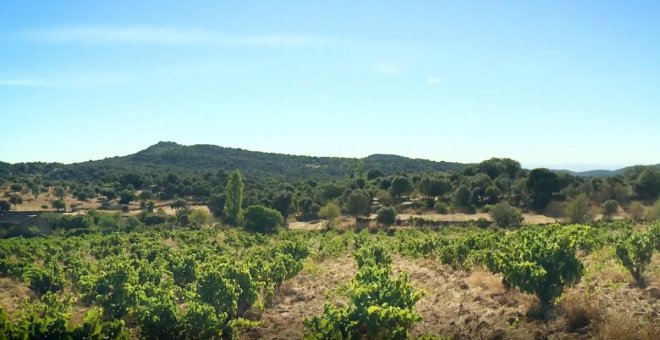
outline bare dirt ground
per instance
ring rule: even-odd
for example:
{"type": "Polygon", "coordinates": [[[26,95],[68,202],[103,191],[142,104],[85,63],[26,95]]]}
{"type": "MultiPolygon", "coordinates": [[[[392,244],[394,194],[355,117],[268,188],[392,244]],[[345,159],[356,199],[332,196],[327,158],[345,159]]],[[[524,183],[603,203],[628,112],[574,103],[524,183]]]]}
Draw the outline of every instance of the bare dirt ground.
{"type": "Polygon", "coordinates": [[[337,304],[345,303],[345,299],[334,292],[338,287],[349,282],[355,274],[357,267],[353,258],[348,255],[340,258],[328,260],[305,268],[297,277],[284,283],[276,293],[271,306],[261,312],[257,312],[257,318],[261,320],[261,326],[257,328],[248,330],[241,334],[240,339],[301,339],[304,334],[303,320],[308,317],[319,315],[323,312],[323,306],[326,301],[337,304]]]}
{"type": "MultiPolygon", "coordinates": [[[[424,296],[415,306],[416,311],[422,316],[422,320],[412,328],[411,335],[417,337],[424,335],[448,336],[456,339],[660,339],[660,256],[655,255],[648,270],[649,284],[645,290],[631,285],[629,274],[615,263],[610,253],[611,248],[584,260],[587,270],[581,283],[568,289],[563,300],[559,301],[547,321],[526,316],[538,303],[534,296],[503,287],[501,277],[480,269],[475,269],[470,273],[453,270],[434,260],[395,257],[393,263],[393,273],[407,272],[413,286],[424,291],[424,296]]],[[[308,271],[289,281],[277,292],[272,305],[260,313],[262,322],[260,327],[246,331],[241,335],[241,339],[300,339],[305,332],[303,319],[322,314],[324,303],[346,303],[337,292],[344,290],[356,271],[354,260],[348,256],[319,263],[314,271],[308,271]]]]}
{"type": "Polygon", "coordinates": [[[13,311],[18,310],[22,304],[34,297],[34,295],[28,286],[21,282],[8,278],[0,278],[0,308],[11,315],[13,311]]]}

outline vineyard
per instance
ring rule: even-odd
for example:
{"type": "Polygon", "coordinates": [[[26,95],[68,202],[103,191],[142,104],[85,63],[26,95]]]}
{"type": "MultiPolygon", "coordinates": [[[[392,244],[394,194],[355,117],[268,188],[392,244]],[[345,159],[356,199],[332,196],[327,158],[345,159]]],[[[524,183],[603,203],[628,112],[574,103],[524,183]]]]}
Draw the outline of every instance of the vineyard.
{"type": "Polygon", "coordinates": [[[515,230],[473,228],[403,229],[374,232],[330,231],[326,232],[284,231],[267,235],[226,228],[194,230],[153,227],[124,232],[0,240],[0,280],[3,291],[0,307],[0,339],[53,338],[62,339],[107,338],[183,339],[293,337],[313,339],[380,338],[402,339],[411,337],[464,338],[517,338],[536,337],[573,338],[611,337],[618,324],[629,324],[626,338],[653,339],[659,335],[660,224],[640,227],[622,221],[593,226],[577,225],[526,226],[515,230]],[[621,321],[619,313],[631,313],[630,319],[621,321]]]}

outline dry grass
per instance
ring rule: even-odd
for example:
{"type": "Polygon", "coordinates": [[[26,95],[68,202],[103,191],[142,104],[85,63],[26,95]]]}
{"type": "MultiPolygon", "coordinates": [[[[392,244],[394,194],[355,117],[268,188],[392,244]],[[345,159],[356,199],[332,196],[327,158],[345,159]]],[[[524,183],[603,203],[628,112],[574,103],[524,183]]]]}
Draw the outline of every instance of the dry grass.
{"type": "Polygon", "coordinates": [[[501,277],[497,275],[491,273],[481,268],[476,268],[478,269],[473,270],[470,275],[466,280],[470,287],[474,288],[478,288],[482,290],[486,293],[493,294],[501,294],[506,292],[506,288],[503,286],[501,277]]]}
{"type": "Polygon", "coordinates": [[[33,292],[23,283],[8,278],[0,278],[0,307],[10,315],[15,311],[19,309],[24,302],[28,300],[32,300],[34,296],[33,292]]]}
{"type": "Polygon", "coordinates": [[[565,293],[561,303],[561,308],[565,314],[568,331],[575,331],[585,327],[592,323],[600,321],[601,316],[601,310],[599,301],[595,297],[580,293],[576,291],[565,293]]]}
{"type": "Polygon", "coordinates": [[[649,321],[641,321],[623,313],[617,313],[613,314],[609,314],[603,322],[597,332],[595,338],[605,340],[655,340],[660,339],[660,323],[649,321]]]}

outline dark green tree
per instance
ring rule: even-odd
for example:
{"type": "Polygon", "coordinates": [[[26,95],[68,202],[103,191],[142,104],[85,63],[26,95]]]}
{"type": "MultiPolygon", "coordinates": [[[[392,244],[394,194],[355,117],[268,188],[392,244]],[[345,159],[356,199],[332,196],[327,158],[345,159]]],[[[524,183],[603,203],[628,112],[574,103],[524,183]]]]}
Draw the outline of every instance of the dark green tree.
{"type": "Polygon", "coordinates": [[[245,227],[248,231],[267,233],[274,232],[277,228],[283,225],[284,218],[277,210],[259,205],[255,205],[247,208],[244,215],[245,227]]]}
{"type": "Polygon", "coordinates": [[[224,211],[226,216],[227,223],[234,226],[240,225],[242,221],[242,208],[244,185],[241,174],[238,170],[234,170],[231,174],[226,186],[226,198],[224,211]]]}
{"type": "Polygon", "coordinates": [[[355,190],[347,197],[346,204],[346,209],[350,214],[355,216],[357,222],[358,216],[365,213],[369,205],[369,197],[365,193],[360,190],[355,190]]]}
{"type": "Polygon", "coordinates": [[[539,210],[544,209],[548,203],[552,199],[552,195],[560,190],[560,182],[556,173],[544,168],[532,169],[528,175],[526,184],[528,189],[531,193],[532,203],[531,202],[532,208],[539,210]]]}

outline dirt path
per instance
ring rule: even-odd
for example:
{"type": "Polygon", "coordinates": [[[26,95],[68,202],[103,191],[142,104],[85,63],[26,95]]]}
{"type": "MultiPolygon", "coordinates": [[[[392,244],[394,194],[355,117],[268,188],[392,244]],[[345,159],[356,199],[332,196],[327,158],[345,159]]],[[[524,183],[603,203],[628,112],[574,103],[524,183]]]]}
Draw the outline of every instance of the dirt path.
{"type": "MultiPolygon", "coordinates": [[[[305,329],[302,321],[306,318],[319,315],[323,312],[323,307],[326,301],[326,296],[340,285],[349,282],[354,275],[357,267],[353,258],[348,255],[337,259],[332,259],[321,262],[312,270],[305,270],[298,276],[282,285],[274,297],[273,305],[265,309],[260,315],[261,327],[245,331],[239,338],[243,339],[302,339],[305,329]]],[[[342,303],[344,299],[333,294],[329,300],[333,303],[342,303]]]]}

